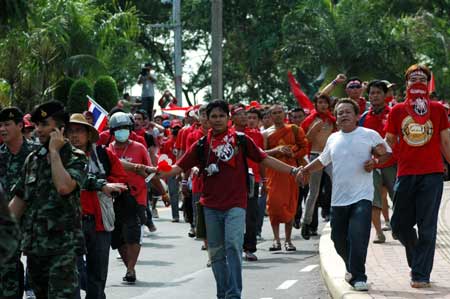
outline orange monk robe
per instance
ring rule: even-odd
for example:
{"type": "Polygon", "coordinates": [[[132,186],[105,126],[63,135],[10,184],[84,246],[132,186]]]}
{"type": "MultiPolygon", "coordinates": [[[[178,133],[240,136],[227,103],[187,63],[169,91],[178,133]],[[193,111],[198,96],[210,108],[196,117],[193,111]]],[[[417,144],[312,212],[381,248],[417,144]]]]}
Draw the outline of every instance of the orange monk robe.
{"type": "MultiPolygon", "coordinates": [[[[269,168],[266,169],[267,183],[267,207],[271,223],[275,224],[280,223],[288,223],[293,220],[297,210],[298,194],[299,188],[293,175],[277,172],[269,168]]],[[[294,136],[294,131],[291,125],[286,125],[282,128],[274,131],[268,136],[267,145],[269,150],[281,146],[290,145],[294,153],[294,157],[288,157],[284,155],[275,155],[274,157],[286,163],[295,167],[299,166],[297,161],[302,159],[307,154],[308,146],[308,142],[302,128],[298,128],[297,136],[294,136]]]]}

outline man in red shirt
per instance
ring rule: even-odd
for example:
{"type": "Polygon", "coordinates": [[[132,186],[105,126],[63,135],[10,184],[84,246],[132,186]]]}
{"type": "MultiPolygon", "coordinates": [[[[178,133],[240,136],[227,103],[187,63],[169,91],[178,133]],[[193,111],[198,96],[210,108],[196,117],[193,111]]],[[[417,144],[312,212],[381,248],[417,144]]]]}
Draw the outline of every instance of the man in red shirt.
{"type": "MultiPolygon", "coordinates": [[[[395,182],[397,169],[396,165],[396,161],[393,157],[386,162],[387,163],[375,165],[373,172],[374,190],[375,188],[372,212],[372,222],[376,230],[377,235],[373,242],[376,243],[385,243],[385,237],[381,226],[380,215],[382,210],[386,210],[385,218],[386,224],[389,224],[389,210],[388,212],[386,193],[383,197],[383,187],[386,187],[389,193],[390,198],[393,199],[394,193],[393,187],[395,182]]],[[[386,134],[386,123],[391,109],[385,101],[385,96],[388,90],[387,86],[383,81],[376,80],[369,82],[368,89],[369,98],[371,105],[370,109],[364,113],[363,113],[359,121],[359,125],[377,131],[383,139],[386,134]]]]}
{"type": "Polygon", "coordinates": [[[348,97],[355,101],[358,105],[360,110],[360,115],[367,110],[367,101],[362,95],[365,89],[367,82],[363,82],[357,77],[353,77],[348,79],[344,74],[338,74],[336,78],[326,86],[320,93],[330,96],[330,95],[337,85],[345,82],[345,91],[348,97]]]}
{"type": "Polygon", "coordinates": [[[82,188],[80,196],[80,200],[82,212],[82,225],[86,248],[86,261],[87,275],[86,298],[105,298],[104,290],[107,278],[111,240],[111,232],[114,227],[114,221],[113,200],[110,195],[115,192],[119,193],[127,189],[127,185],[123,184],[126,180],[126,174],[118,158],[109,150],[95,144],[99,136],[97,130],[90,124],[87,121],[83,115],[75,113],[71,116],[67,131],[67,135],[72,145],[85,152],[88,157],[88,171],[87,178],[82,188]]]}
{"type": "Polygon", "coordinates": [[[145,146],[135,141],[129,139],[132,123],[129,115],[122,112],[116,112],[110,119],[110,129],[115,138],[114,142],[110,143],[109,148],[119,159],[126,172],[127,176],[126,182],[130,189],[131,196],[120,202],[122,205],[115,210],[121,210],[121,216],[115,228],[113,235],[112,247],[118,249],[127,270],[124,281],[130,283],[135,283],[136,279],[135,266],[140,252],[141,232],[141,226],[146,223],[145,208],[147,204],[147,188],[145,180],[146,173],[145,168],[151,165],[150,159],[145,146]],[[136,204],[129,204],[134,200],[136,204]]]}
{"type": "MultiPolygon", "coordinates": [[[[176,140],[178,133],[182,126],[182,122],[178,119],[171,120],[171,133],[166,140],[162,143],[160,151],[160,155],[166,155],[174,164],[176,161],[176,151],[175,146],[176,140]]],[[[170,198],[172,217],[172,222],[179,223],[179,183],[178,179],[174,177],[170,177],[167,182],[170,198]]]]}
{"type": "MultiPolygon", "coordinates": [[[[250,177],[254,182],[251,183],[248,197],[246,213],[246,228],[244,238],[244,258],[249,261],[256,261],[258,257],[254,254],[257,250],[256,246],[257,244],[257,235],[258,213],[258,203],[259,187],[261,182],[260,165],[254,162],[250,159],[247,159],[246,162],[250,177]]],[[[231,113],[233,123],[235,131],[243,133],[252,139],[259,148],[263,148],[264,144],[263,137],[259,130],[247,127],[247,115],[244,105],[239,103],[232,106],[231,113]]]]}
{"type": "MultiPolygon", "coordinates": [[[[247,205],[247,187],[246,178],[247,174],[244,165],[245,156],[275,170],[296,175],[297,169],[268,156],[260,148],[256,146],[252,139],[244,135],[238,138],[238,133],[228,128],[229,114],[228,102],[220,100],[214,100],[207,105],[207,116],[212,129],[205,138],[204,146],[198,149],[198,142],[191,146],[170,172],[164,173],[165,176],[172,176],[197,166],[201,170],[204,183],[203,193],[200,201],[204,207],[204,211],[208,241],[208,249],[212,264],[212,268],[215,278],[218,298],[241,298],[242,284],[242,253],[245,223],[245,209],[247,205]],[[237,144],[243,137],[245,142],[237,144]]],[[[157,171],[153,167],[151,171],[157,171]]]]}
{"type": "Polygon", "coordinates": [[[431,78],[431,71],[425,66],[416,64],[409,67],[405,74],[407,88],[405,101],[394,106],[388,117],[386,140],[397,151],[398,167],[397,178],[394,189],[394,210],[391,220],[392,231],[405,247],[408,264],[411,269],[411,288],[421,288],[430,286],[430,276],[433,264],[435,249],[438,215],[443,189],[443,176],[444,168],[442,154],[450,162],[450,135],[448,131],[449,125],[445,109],[439,102],[429,101],[428,84],[431,78]],[[416,224],[418,229],[418,235],[415,229],[416,224]]]}

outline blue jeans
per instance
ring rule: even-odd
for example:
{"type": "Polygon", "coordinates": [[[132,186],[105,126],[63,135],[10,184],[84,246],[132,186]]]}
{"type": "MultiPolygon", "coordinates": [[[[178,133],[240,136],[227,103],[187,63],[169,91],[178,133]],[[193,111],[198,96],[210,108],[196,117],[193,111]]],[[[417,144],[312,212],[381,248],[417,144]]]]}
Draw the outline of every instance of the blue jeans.
{"type": "Polygon", "coordinates": [[[260,236],[261,235],[263,226],[266,208],[267,200],[267,193],[263,193],[258,199],[258,223],[257,232],[260,236]]]}
{"type": "Polygon", "coordinates": [[[353,275],[350,284],[360,281],[366,281],[367,277],[365,273],[365,264],[367,253],[368,244],[370,236],[371,222],[372,202],[368,200],[361,200],[353,204],[346,206],[331,206],[331,216],[330,220],[331,226],[331,239],[333,240],[335,248],[337,252],[345,262],[347,271],[353,275]]]}
{"type": "Polygon", "coordinates": [[[208,251],[211,261],[213,273],[216,281],[217,295],[217,299],[240,299],[242,290],[242,253],[245,223],[245,209],[236,207],[225,211],[218,210],[205,207],[204,209],[206,228],[208,239],[208,251]]]}
{"type": "Polygon", "coordinates": [[[412,281],[429,282],[431,272],[433,265],[436,241],[438,215],[443,189],[443,175],[439,173],[422,175],[413,175],[401,176],[397,178],[394,188],[395,195],[393,200],[394,206],[393,214],[391,219],[392,231],[398,238],[401,243],[405,246],[408,264],[412,271],[412,281]],[[414,227],[417,223],[418,235],[414,227]]]}

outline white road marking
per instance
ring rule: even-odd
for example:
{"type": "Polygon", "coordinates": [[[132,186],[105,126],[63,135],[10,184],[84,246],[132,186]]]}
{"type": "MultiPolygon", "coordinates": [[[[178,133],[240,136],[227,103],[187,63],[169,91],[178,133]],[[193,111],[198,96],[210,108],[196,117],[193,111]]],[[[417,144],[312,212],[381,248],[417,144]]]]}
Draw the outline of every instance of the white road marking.
{"type": "Polygon", "coordinates": [[[317,263],[316,265],[311,265],[307,266],[299,271],[300,272],[309,272],[316,268],[317,267],[318,267],[317,263]]]}
{"type": "Polygon", "coordinates": [[[263,298],[259,298],[262,299],[274,299],[271,297],[265,297],[263,298]]]}
{"type": "Polygon", "coordinates": [[[297,280],[287,280],[284,282],[279,286],[278,286],[277,290],[285,290],[291,287],[296,283],[299,281],[297,280]]]}

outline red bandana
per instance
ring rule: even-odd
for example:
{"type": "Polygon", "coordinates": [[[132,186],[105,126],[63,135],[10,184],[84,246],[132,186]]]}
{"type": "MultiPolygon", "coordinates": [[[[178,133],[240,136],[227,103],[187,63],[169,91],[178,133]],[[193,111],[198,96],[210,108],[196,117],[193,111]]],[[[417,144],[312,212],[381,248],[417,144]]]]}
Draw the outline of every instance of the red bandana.
{"type": "Polygon", "coordinates": [[[410,116],[414,119],[415,122],[422,125],[425,124],[430,117],[430,102],[428,90],[428,86],[425,84],[420,82],[416,82],[407,88],[407,93],[405,103],[406,110],[410,116]]]}
{"type": "MultiPolygon", "coordinates": [[[[236,157],[235,159],[237,148],[237,139],[236,134],[233,130],[229,129],[222,133],[217,135],[213,135],[211,129],[208,133],[207,141],[211,148],[210,147],[211,154],[214,154],[217,158],[217,163],[227,163],[234,168],[236,165],[236,157]]],[[[207,162],[211,164],[211,160],[207,162]]]]}
{"type": "Polygon", "coordinates": [[[336,122],[336,118],[333,115],[328,109],[328,111],[324,113],[320,113],[316,110],[312,110],[314,111],[303,121],[302,126],[304,129],[305,127],[307,131],[309,127],[313,122],[316,118],[320,118],[324,123],[328,120],[333,124],[337,123],[336,122]]]}

